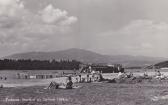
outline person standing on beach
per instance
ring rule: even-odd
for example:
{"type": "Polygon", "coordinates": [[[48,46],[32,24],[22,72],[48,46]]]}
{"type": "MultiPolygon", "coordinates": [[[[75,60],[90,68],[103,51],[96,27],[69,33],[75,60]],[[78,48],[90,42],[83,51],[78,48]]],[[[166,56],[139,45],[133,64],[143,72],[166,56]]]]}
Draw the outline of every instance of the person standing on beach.
{"type": "Polygon", "coordinates": [[[87,74],[87,82],[89,82],[89,74],[87,74]]]}
{"type": "Polygon", "coordinates": [[[4,80],[7,80],[7,77],[5,77],[4,80]]]}
{"type": "Polygon", "coordinates": [[[79,75],[79,82],[81,82],[81,75],[79,75]]]}

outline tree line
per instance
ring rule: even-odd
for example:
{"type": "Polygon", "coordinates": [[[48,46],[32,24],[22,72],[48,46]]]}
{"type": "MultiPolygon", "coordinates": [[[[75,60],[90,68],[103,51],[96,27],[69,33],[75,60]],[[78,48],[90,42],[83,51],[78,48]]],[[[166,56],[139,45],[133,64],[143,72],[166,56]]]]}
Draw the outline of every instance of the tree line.
{"type": "Polygon", "coordinates": [[[38,60],[33,60],[29,59],[27,60],[21,59],[17,60],[7,59],[3,59],[5,60],[0,60],[0,70],[72,70],[77,69],[75,70],[79,69],[79,65],[82,64],[78,61],[74,60],[62,60],[58,61],[54,60],[42,60],[44,61],[38,60]]]}

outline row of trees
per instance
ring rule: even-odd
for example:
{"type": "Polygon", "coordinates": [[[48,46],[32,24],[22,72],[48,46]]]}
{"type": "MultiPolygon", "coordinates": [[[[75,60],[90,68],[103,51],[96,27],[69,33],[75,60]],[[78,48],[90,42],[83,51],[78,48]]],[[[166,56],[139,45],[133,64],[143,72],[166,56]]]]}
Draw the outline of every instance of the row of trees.
{"type": "Polygon", "coordinates": [[[42,61],[38,60],[19,60],[3,59],[5,60],[0,60],[0,70],[70,70],[79,69],[80,62],[75,60],[59,60],[61,61],[51,60],[52,61],[46,60],[42,61]]]}

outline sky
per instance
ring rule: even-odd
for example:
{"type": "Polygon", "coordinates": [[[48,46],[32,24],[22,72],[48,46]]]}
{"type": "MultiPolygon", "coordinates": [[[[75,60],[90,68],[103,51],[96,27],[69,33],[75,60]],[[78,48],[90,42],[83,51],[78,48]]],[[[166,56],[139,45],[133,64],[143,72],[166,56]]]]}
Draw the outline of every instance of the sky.
{"type": "Polygon", "coordinates": [[[167,14],[168,6],[168,0],[0,0],[0,57],[1,57],[16,53],[38,51],[55,51],[67,49],[72,48],[79,48],[94,51],[98,53],[112,55],[126,55],[162,57],[168,57],[168,12],[167,14]]]}

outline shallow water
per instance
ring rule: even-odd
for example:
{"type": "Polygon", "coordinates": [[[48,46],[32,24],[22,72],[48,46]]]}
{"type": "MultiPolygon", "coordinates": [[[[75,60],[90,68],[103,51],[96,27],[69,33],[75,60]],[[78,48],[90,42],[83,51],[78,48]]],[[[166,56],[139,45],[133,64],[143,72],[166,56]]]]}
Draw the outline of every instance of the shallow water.
{"type": "MultiPolygon", "coordinates": [[[[39,74],[37,73],[56,73],[61,72],[63,71],[55,70],[33,70],[35,71],[29,70],[20,71],[8,70],[2,70],[4,71],[0,71],[0,76],[5,77],[7,77],[7,80],[0,80],[0,86],[2,83],[4,87],[11,87],[28,86],[36,86],[34,85],[43,86],[48,86],[51,81],[55,81],[59,83],[66,83],[67,77],[63,77],[48,79],[17,79],[17,73],[31,73],[31,74],[35,73],[39,74]]],[[[103,77],[106,79],[112,79],[117,77],[118,73],[103,73],[103,77]]],[[[141,76],[145,73],[141,72],[133,72],[134,76],[141,76]]],[[[151,71],[147,73],[149,74],[148,75],[152,76],[153,74],[154,76],[155,72],[151,71]]],[[[163,71],[162,73],[162,71],[160,72],[166,76],[168,76],[168,72],[163,71]]],[[[76,82],[76,78],[78,77],[74,77],[72,78],[73,82],[76,82]]],[[[86,74],[82,74],[82,78],[86,78],[86,74]]],[[[67,70],[68,73],[71,71],[67,70]]],[[[66,72],[65,70],[64,72],[66,72]]]]}

